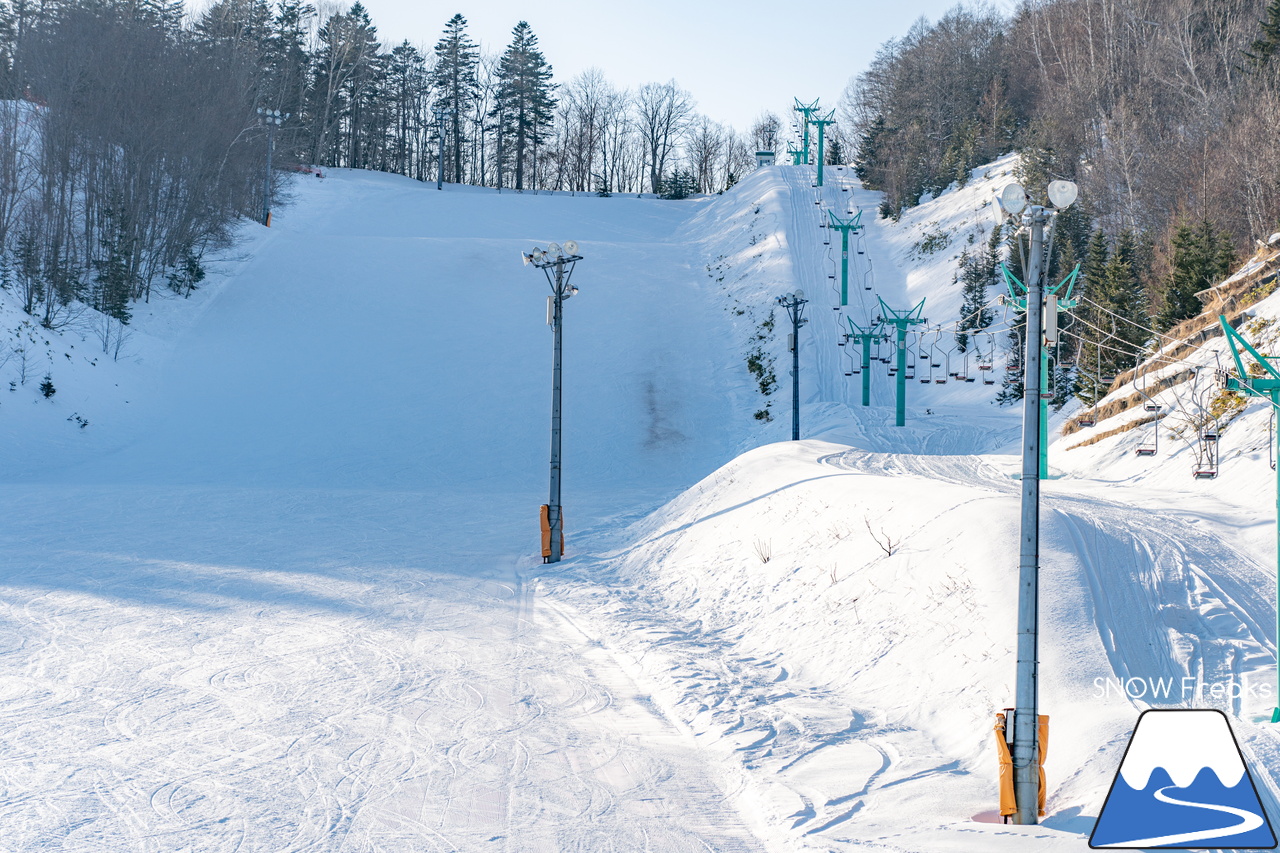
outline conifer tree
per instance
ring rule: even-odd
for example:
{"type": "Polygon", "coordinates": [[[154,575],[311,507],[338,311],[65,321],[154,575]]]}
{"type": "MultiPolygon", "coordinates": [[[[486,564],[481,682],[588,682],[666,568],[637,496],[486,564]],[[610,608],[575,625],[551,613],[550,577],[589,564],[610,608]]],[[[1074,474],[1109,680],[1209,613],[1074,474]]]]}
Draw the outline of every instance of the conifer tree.
{"type": "Polygon", "coordinates": [[[500,118],[500,133],[512,139],[508,151],[515,162],[515,189],[524,190],[527,156],[531,151],[535,165],[537,149],[543,135],[551,126],[554,108],[557,102],[553,96],[552,69],[537,46],[538,41],[527,22],[521,20],[513,30],[511,42],[501,58],[498,71],[498,89],[492,114],[500,118]]]}
{"type": "MultiPolygon", "coordinates": [[[[467,20],[460,14],[455,14],[447,23],[443,36],[434,48],[436,62],[431,74],[431,85],[438,94],[433,106],[437,109],[452,110],[449,120],[451,143],[447,149],[447,169],[452,172],[454,183],[461,183],[463,179],[464,135],[462,131],[464,118],[473,106],[479,92],[477,73],[479,61],[479,49],[466,32],[467,20]]],[[[446,145],[442,138],[437,144],[446,145]]]]}
{"type": "Polygon", "coordinates": [[[998,225],[994,228],[986,245],[974,252],[966,251],[962,253],[959,271],[955,279],[962,287],[962,303],[956,338],[958,349],[962,352],[967,351],[972,333],[989,327],[994,319],[993,309],[989,306],[989,287],[998,283],[1000,276],[998,268],[1002,238],[1002,228],[998,225]]]}
{"type": "Polygon", "coordinates": [[[880,148],[886,132],[886,124],[883,115],[877,115],[858,140],[858,147],[855,157],[855,172],[864,186],[870,189],[882,189],[880,170],[882,166],[880,148]]]}
{"type": "Polygon", "coordinates": [[[1163,331],[1201,312],[1203,306],[1195,294],[1212,286],[1228,276],[1234,260],[1234,253],[1229,235],[1218,232],[1211,221],[1204,219],[1194,227],[1187,223],[1180,224],[1171,241],[1173,252],[1171,264],[1172,268],[1163,292],[1163,305],[1157,317],[1157,328],[1163,331]]]}
{"type": "MultiPolygon", "coordinates": [[[[289,140],[297,136],[297,129],[303,127],[306,92],[308,87],[310,57],[307,50],[310,22],[316,13],[315,7],[301,0],[280,0],[277,12],[271,22],[271,32],[268,40],[267,81],[262,98],[268,108],[276,109],[289,116],[284,125],[292,131],[279,138],[282,143],[290,145],[289,140]]],[[[306,162],[305,152],[294,149],[294,156],[306,162]]]]}
{"type": "Polygon", "coordinates": [[[1261,23],[1262,35],[1252,43],[1249,51],[1245,54],[1251,66],[1258,70],[1265,67],[1280,50],[1280,0],[1271,0],[1265,11],[1265,18],[1261,23]]]}

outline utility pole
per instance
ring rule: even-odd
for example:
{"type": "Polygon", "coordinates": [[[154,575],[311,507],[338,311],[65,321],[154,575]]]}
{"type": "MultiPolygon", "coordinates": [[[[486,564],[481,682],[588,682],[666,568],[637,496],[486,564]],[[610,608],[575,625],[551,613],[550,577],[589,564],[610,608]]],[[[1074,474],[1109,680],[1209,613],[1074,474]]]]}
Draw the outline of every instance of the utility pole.
{"type": "Polygon", "coordinates": [[[891,309],[878,297],[882,313],[881,321],[886,325],[893,325],[896,329],[897,369],[897,392],[895,425],[899,427],[905,426],[906,374],[906,334],[910,326],[928,323],[921,315],[925,301],[923,298],[911,311],[899,312],[891,309]]]}
{"type": "Polygon", "coordinates": [[[805,104],[796,99],[793,109],[802,115],[802,150],[803,164],[809,164],[809,126],[815,113],[819,110],[819,100],[815,100],[812,104],[805,104]]]}
{"type": "Polygon", "coordinates": [[[442,191],[444,180],[444,159],[445,137],[445,128],[444,119],[454,114],[454,109],[445,107],[435,107],[434,114],[437,120],[438,130],[438,139],[439,149],[438,168],[437,189],[442,191]]]}
{"type": "Polygon", "coordinates": [[[861,209],[850,219],[841,219],[829,210],[830,227],[840,230],[842,250],[841,261],[841,306],[848,306],[848,279],[849,237],[851,232],[858,233],[862,227],[860,223],[861,209]]]}
{"type": "Polygon", "coordinates": [[[267,128],[267,147],[266,168],[264,178],[263,203],[262,221],[265,226],[270,227],[271,221],[271,182],[275,132],[291,115],[287,113],[282,114],[279,110],[267,110],[260,107],[257,111],[259,118],[259,124],[267,128]]]}
{"type": "Polygon", "coordinates": [[[864,328],[855,323],[852,318],[846,318],[850,327],[849,340],[857,339],[861,348],[862,406],[870,406],[870,350],[873,341],[881,336],[878,326],[874,325],[864,328]]]}
{"type": "Polygon", "coordinates": [[[793,363],[792,374],[793,382],[792,417],[792,440],[799,440],[799,352],[800,346],[799,329],[808,322],[803,316],[803,306],[807,303],[802,290],[796,290],[793,294],[777,297],[775,301],[786,309],[793,327],[791,338],[791,351],[793,355],[793,363]]]}
{"type": "MultiPolygon", "coordinates": [[[[1272,364],[1270,359],[1260,353],[1232,328],[1224,316],[1220,315],[1219,319],[1230,348],[1238,373],[1234,376],[1220,375],[1219,379],[1223,388],[1243,396],[1253,396],[1263,398],[1269,402],[1274,412],[1280,409],[1280,374],[1272,364]],[[1237,344],[1251,355],[1262,370],[1262,375],[1254,376],[1246,371],[1237,344]]],[[[1276,464],[1276,492],[1277,528],[1277,593],[1280,597],[1280,464],[1276,464]]],[[[1280,460],[1280,427],[1275,432],[1275,459],[1280,460]]],[[[1280,723],[1280,704],[1272,710],[1271,723],[1280,723]]],[[[1278,663],[1277,679],[1278,695],[1280,698],[1280,663],[1278,663]]],[[[1280,607],[1277,611],[1277,636],[1280,636],[1280,607]]]]}
{"type": "Polygon", "coordinates": [[[1024,380],[1024,404],[1022,488],[1018,590],[1014,739],[1012,752],[1015,822],[1024,825],[1037,824],[1039,816],[1041,752],[1039,736],[1040,722],[1038,703],[1038,607],[1041,413],[1042,337],[1042,275],[1048,261],[1045,250],[1045,225],[1051,222],[1058,211],[1070,206],[1077,198],[1077,185],[1064,181],[1052,181],[1047,190],[1053,207],[1027,204],[1028,197],[1022,185],[1009,184],[996,200],[1001,212],[1019,217],[1029,233],[1025,290],[1026,348],[1023,364],[1024,380]]]}
{"type": "MultiPolygon", "coordinates": [[[[1039,454],[1040,476],[1043,480],[1049,477],[1048,456],[1048,406],[1052,396],[1048,393],[1049,371],[1049,358],[1048,349],[1057,344],[1058,317],[1061,313],[1072,310],[1078,306],[1080,300],[1070,298],[1082,265],[1078,264],[1062,282],[1044,292],[1043,303],[1042,339],[1044,344],[1040,352],[1040,423],[1039,454]],[[1063,297],[1056,296],[1065,285],[1066,291],[1063,297]]],[[[1021,311],[1027,311],[1026,286],[1014,276],[1005,263],[1000,264],[1008,293],[1008,302],[1021,311]]]]}
{"type": "Polygon", "coordinates": [[[820,189],[824,184],[824,167],[825,157],[824,150],[825,128],[828,124],[835,124],[834,113],[832,109],[825,117],[812,119],[811,123],[817,126],[818,130],[817,175],[817,185],[820,189]]]}
{"type": "Polygon", "coordinates": [[[546,511],[547,529],[544,529],[544,562],[553,563],[562,560],[563,516],[561,500],[561,448],[562,326],[564,301],[577,293],[578,289],[570,285],[570,279],[578,261],[583,259],[578,253],[578,244],[571,240],[560,246],[552,242],[545,251],[535,247],[530,253],[521,255],[525,262],[542,269],[552,290],[549,311],[553,334],[553,377],[551,431],[550,496],[546,511]]]}

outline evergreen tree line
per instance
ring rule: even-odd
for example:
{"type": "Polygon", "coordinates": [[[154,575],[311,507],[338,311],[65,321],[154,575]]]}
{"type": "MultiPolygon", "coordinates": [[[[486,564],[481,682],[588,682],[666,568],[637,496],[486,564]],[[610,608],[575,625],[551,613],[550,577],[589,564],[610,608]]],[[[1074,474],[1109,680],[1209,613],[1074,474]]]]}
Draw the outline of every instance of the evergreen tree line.
{"type": "Polygon", "coordinates": [[[267,133],[258,111],[277,110],[285,117],[276,135],[275,163],[281,170],[309,164],[383,170],[434,181],[441,152],[447,181],[497,187],[598,192],[663,192],[672,197],[723,190],[753,165],[751,139],[696,113],[693,97],[672,81],[623,90],[592,69],[559,86],[529,24],[518,22],[504,51],[488,56],[469,37],[465,17],[453,15],[430,51],[405,42],[387,49],[363,5],[318,8],[302,0],[218,0],[193,17],[178,0],[0,0],[0,285],[16,291],[25,309],[49,327],[59,327],[97,308],[104,349],[118,349],[134,301],[150,298],[157,286],[188,294],[204,276],[201,259],[208,248],[226,244],[239,217],[259,218],[263,200],[267,133]]]}
{"type": "Polygon", "coordinates": [[[0,4],[0,285],[16,293],[24,309],[52,329],[73,321],[89,306],[100,312],[95,323],[105,349],[118,351],[122,325],[129,321],[131,301],[148,298],[157,284],[188,293],[204,275],[199,259],[208,246],[227,241],[232,224],[260,199],[263,172],[259,154],[247,141],[252,134],[252,107],[245,94],[257,72],[248,58],[198,40],[182,28],[182,7],[169,2],[15,2],[0,4]]]}
{"type": "Polygon", "coordinates": [[[264,73],[255,83],[255,101],[290,116],[280,136],[287,154],[299,163],[390,171],[429,181],[437,177],[442,152],[445,181],[520,190],[564,190],[601,192],[659,192],[678,172],[692,176],[699,192],[721,191],[754,162],[748,144],[736,133],[696,113],[693,98],[673,81],[647,84],[633,91],[615,87],[595,68],[559,85],[529,23],[518,21],[503,52],[487,55],[469,35],[466,17],[455,13],[429,51],[405,41],[387,50],[366,10],[358,1],[346,11],[321,11],[299,0],[219,0],[201,15],[194,28],[197,37],[252,56],[264,73]]]}
{"type": "MultiPolygon", "coordinates": [[[[891,216],[955,182],[964,184],[973,168],[1011,149],[1022,154],[1019,179],[1035,193],[1056,177],[1077,181],[1081,200],[1057,219],[1053,284],[1080,262],[1076,293],[1085,297],[1056,353],[1064,376],[1055,376],[1055,393],[1068,388],[1090,403],[1160,332],[1201,311],[1195,294],[1225,277],[1254,238],[1267,238],[1280,219],[1280,0],[1027,0],[1007,19],[986,7],[957,7],[933,25],[921,20],[903,38],[884,44],[869,70],[850,82],[840,112],[857,146],[856,164],[864,183],[887,194],[881,213],[891,216]]],[[[1003,285],[994,266],[1001,255],[1018,270],[1021,258],[1012,246],[968,253],[957,277],[969,313],[994,295],[986,287],[1003,285]]],[[[1003,401],[1021,397],[1021,375],[1008,376],[1003,401]]]]}

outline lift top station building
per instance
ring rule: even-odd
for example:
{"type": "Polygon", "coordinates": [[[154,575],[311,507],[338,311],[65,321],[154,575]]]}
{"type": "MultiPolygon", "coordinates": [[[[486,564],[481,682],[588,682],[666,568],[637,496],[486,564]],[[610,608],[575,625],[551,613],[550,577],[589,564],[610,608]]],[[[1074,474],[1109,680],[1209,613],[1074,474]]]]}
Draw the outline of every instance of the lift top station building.
{"type": "Polygon", "coordinates": [[[767,166],[771,166],[775,164],[775,153],[772,151],[757,151],[755,154],[757,168],[767,166]]]}

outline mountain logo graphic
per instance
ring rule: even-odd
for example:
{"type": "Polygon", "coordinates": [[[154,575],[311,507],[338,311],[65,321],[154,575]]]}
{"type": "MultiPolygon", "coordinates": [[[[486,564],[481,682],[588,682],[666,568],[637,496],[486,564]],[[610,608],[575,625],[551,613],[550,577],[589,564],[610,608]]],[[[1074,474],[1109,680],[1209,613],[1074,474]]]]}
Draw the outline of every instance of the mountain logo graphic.
{"type": "Polygon", "coordinates": [[[1274,849],[1278,843],[1225,714],[1216,710],[1147,710],[1140,717],[1088,844],[1093,849],[1184,849],[1191,848],[1274,849]]]}

